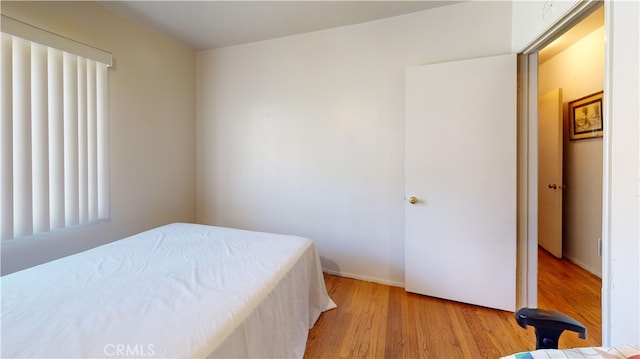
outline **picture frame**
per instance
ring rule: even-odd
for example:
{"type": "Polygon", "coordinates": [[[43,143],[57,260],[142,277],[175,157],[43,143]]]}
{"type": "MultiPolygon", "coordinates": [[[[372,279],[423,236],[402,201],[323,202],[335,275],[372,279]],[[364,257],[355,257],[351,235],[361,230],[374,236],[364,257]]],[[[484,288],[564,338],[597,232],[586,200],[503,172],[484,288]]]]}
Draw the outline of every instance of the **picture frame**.
{"type": "Polygon", "coordinates": [[[602,102],[603,96],[603,91],[569,102],[568,107],[569,113],[570,135],[570,140],[574,140],[603,137],[603,120],[602,116],[603,110],[602,102]]]}

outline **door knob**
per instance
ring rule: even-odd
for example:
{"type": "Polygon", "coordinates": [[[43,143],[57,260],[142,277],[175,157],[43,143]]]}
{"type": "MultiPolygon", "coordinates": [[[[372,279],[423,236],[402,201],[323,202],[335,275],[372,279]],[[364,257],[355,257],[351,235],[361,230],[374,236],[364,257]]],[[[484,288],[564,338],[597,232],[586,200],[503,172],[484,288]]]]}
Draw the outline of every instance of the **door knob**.
{"type": "Polygon", "coordinates": [[[548,188],[552,189],[556,189],[557,188],[556,184],[550,184],[549,183],[548,188]]]}
{"type": "Polygon", "coordinates": [[[409,197],[409,200],[408,200],[410,204],[416,204],[418,200],[417,199],[415,196],[413,196],[409,197]]]}

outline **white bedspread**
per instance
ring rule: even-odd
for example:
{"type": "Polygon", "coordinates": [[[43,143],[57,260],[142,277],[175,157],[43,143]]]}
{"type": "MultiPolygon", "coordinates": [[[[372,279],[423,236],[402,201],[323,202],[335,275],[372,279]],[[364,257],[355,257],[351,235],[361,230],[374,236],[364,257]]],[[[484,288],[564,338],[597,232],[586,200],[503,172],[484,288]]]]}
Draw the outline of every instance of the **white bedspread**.
{"type": "Polygon", "coordinates": [[[305,238],[190,224],[170,224],[78,254],[1,277],[2,303],[2,357],[183,357],[302,357],[309,329],[315,322],[322,311],[336,307],[327,294],[315,245],[305,238]]]}

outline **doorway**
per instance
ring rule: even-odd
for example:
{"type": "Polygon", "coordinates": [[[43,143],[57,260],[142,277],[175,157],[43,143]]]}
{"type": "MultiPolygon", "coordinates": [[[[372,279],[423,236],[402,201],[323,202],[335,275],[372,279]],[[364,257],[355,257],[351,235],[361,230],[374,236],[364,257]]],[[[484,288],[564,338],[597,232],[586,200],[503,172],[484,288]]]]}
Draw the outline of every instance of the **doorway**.
{"type": "Polygon", "coordinates": [[[586,136],[575,136],[572,121],[578,121],[572,110],[584,98],[591,99],[602,93],[604,86],[604,38],[604,9],[602,5],[573,27],[538,52],[538,92],[540,96],[538,106],[538,246],[538,306],[562,311],[585,323],[592,338],[601,341],[601,289],[602,263],[599,247],[602,234],[602,211],[603,143],[602,132],[593,131],[586,136]],[[562,279],[581,285],[572,290],[559,291],[550,283],[562,283],[562,279]],[[583,300],[571,300],[580,288],[583,300]],[[560,108],[548,110],[559,99],[560,108]],[[559,116],[554,116],[554,111],[559,112],[559,116]]]}
{"type": "MultiPolygon", "coordinates": [[[[569,139],[568,104],[580,98],[603,90],[605,73],[604,58],[604,13],[602,3],[582,3],[583,7],[574,11],[563,19],[521,55],[519,65],[523,92],[520,98],[519,114],[524,120],[520,125],[523,129],[520,134],[522,156],[527,159],[523,163],[534,166],[534,171],[523,170],[523,175],[519,177],[521,209],[529,217],[520,217],[520,235],[526,240],[519,243],[525,250],[519,252],[520,270],[527,270],[529,274],[520,275],[528,283],[519,293],[521,301],[531,306],[544,306],[549,302],[544,298],[539,298],[538,294],[543,295],[542,282],[546,283],[551,280],[537,277],[548,275],[541,266],[548,266],[547,260],[555,260],[593,276],[602,275],[602,261],[598,249],[602,232],[602,180],[603,175],[602,156],[602,139],[575,140],[569,139]],[[538,95],[562,87],[563,97],[562,103],[563,133],[562,148],[565,152],[562,159],[562,179],[556,183],[538,183],[538,170],[543,164],[538,156],[538,108],[526,105],[537,103],[538,95]],[[542,186],[554,184],[561,187],[554,191],[561,191],[562,205],[565,209],[561,219],[561,239],[564,259],[558,259],[538,247],[538,235],[544,233],[538,229],[538,217],[545,213],[538,213],[538,196],[542,186]],[[576,38],[575,33],[589,17],[599,17],[599,25],[583,33],[576,38]],[[586,37],[599,37],[599,49],[597,54],[583,49],[586,37]],[[559,62],[563,58],[570,68],[548,65],[553,62],[559,62]],[[586,220],[579,210],[593,210],[591,219],[586,220]],[[596,70],[585,70],[593,59],[597,59],[596,70]],[[594,184],[587,186],[580,182],[585,177],[594,184]],[[598,156],[584,149],[592,147],[598,150],[598,156]],[[576,168],[585,166],[591,172],[585,172],[576,168]],[[582,46],[582,55],[573,55],[572,61],[570,53],[579,53],[582,46]],[[587,161],[579,157],[578,152],[583,156],[588,154],[587,161]],[[580,238],[583,242],[576,242],[575,238],[580,238]],[[588,253],[590,257],[585,257],[583,252],[588,253]],[[594,223],[597,227],[591,228],[594,223]]],[[[589,310],[589,316],[597,318],[597,330],[590,330],[591,334],[601,337],[602,304],[598,301],[594,312],[589,310]]],[[[559,300],[565,306],[551,309],[563,310],[580,303],[566,298],[559,300]]],[[[555,292],[571,292],[560,280],[555,288],[555,292]]],[[[602,293],[599,278],[595,294],[602,293]]],[[[551,273],[562,275],[557,268],[551,273]]]]}
{"type": "MultiPolygon", "coordinates": [[[[575,139],[571,135],[569,103],[601,93],[604,85],[604,12],[602,6],[545,48],[539,51],[538,62],[538,94],[547,94],[560,90],[562,109],[560,131],[559,169],[558,174],[545,182],[539,183],[539,244],[558,258],[566,258],[597,276],[601,276],[601,261],[598,255],[598,244],[602,231],[601,223],[602,213],[602,141],[601,132],[593,137],[575,139]],[[541,228],[544,217],[548,217],[550,211],[542,208],[542,197],[548,193],[558,194],[561,198],[561,223],[556,240],[564,242],[559,251],[555,251],[552,243],[546,243],[553,231],[541,228]]],[[[542,142],[545,132],[542,128],[550,126],[544,122],[548,116],[542,110],[543,102],[539,100],[539,155],[550,145],[542,142]]],[[[553,160],[539,156],[539,179],[542,180],[542,173],[549,172],[547,167],[556,165],[553,160]]]]}

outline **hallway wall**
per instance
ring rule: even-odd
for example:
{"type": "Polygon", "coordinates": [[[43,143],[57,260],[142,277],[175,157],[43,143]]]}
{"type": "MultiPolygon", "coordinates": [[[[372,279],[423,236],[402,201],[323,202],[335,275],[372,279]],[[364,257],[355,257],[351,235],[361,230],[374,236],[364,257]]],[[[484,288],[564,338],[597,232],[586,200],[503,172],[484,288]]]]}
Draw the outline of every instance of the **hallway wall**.
{"type": "Polygon", "coordinates": [[[605,29],[600,27],[560,53],[539,65],[539,94],[558,88],[563,88],[564,165],[563,178],[566,188],[563,194],[563,256],[601,278],[602,272],[602,260],[598,253],[597,245],[602,233],[602,180],[603,138],[569,140],[568,103],[575,100],[603,90],[604,82],[604,51],[605,29]]]}

